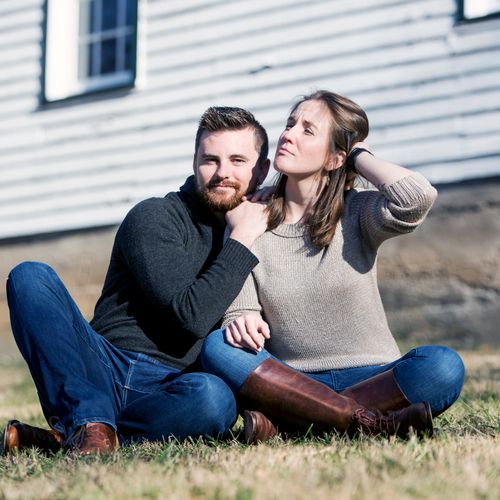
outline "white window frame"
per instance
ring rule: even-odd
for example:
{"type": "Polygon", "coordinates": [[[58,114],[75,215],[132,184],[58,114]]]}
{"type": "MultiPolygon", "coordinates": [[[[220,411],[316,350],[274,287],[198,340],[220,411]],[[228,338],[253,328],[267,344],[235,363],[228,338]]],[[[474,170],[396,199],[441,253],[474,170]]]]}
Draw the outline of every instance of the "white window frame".
{"type": "MultiPolygon", "coordinates": [[[[134,49],[132,69],[117,71],[113,73],[97,75],[83,78],[79,77],[79,68],[82,63],[80,59],[80,35],[79,31],[80,21],[80,0],[46,0],[45,46],[44,89],[44,101],[49,102],[57,101],[80,95],[108,89],[132,86],[135,80],[135,65],[136,51],[134,49]]],[[[124,34],[137,30],[137,19],[136,25],[133,29],[122,27],[115,30],[124,34]]],[[[88,36],[99,38],[99,34],[88,36]]],[[[120,66],[124,67],[123,61],[120,66]]]]}
{"type": "Polygon", "coordinates": [[[500,0],[461,0],[460,15],[462,21],[471,21],[500,16],[500,0]]]}

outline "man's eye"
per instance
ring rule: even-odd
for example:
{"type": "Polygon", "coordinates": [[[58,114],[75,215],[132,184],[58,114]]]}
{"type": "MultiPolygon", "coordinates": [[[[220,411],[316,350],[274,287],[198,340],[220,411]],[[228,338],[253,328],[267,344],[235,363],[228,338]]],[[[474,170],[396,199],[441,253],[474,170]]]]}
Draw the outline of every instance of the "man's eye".
{"type": "Polygon", "coordinates": [[[244,159],[240,158],[235,158],[234,161],[234,163],[240,164],[244,163],[244,159]]]}
{"type": "Polygon", "coordinates": [[[312,129],[308,128],[306,128],[305,131],[306,134],[310,135],[314,135],[312,129]]]}

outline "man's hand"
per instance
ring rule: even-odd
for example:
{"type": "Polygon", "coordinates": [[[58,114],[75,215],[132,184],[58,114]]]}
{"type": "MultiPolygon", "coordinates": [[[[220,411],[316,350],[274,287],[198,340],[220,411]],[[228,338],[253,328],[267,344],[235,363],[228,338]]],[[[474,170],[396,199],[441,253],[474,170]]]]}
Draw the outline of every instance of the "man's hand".
{"type": "Polygon", "coordinates": [[[270,330],[267,324],[258,313],[249,313],[238,317],[226,327],[225,334],[227,342],[232,346],[238,348],[246,348],[260,352],[264,344],[265,340],[270,338],[270,330]]]}
{"type": "Polygon", "coordinates": [[[265,232],[267,228],[268,215],[266,209],[267,204],[260,202],[253,202],[245,201],[232,210],[227,212],[225,216],[230,232],[229,237],[238,241],[250,249],[255,240],[265,232]]]}

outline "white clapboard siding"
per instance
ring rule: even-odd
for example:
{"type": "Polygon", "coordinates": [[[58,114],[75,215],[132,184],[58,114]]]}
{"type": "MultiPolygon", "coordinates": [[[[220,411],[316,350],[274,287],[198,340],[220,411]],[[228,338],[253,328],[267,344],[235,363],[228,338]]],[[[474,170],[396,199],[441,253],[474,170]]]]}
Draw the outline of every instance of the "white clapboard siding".
{"type": "Polygon", "coordinates": [[[455,26],[455,0],[356,0],[182,0],[139,0],[138,82],[136,88],[40,106],[43,10],[44,0],[0,0],[0,238],[116,224],[136,201],[176,189],[191,171],[194,137],[199,116],[209,105],[237,105],[251,109],[268,129],[272,150],[294,99],[317,88],[327,88],[349,95],[367,109],[371,128],[369,140],[378,155],[420,170],[434,182],[449,182],[469,178],[500,175],[500,20],[455,26]]]}

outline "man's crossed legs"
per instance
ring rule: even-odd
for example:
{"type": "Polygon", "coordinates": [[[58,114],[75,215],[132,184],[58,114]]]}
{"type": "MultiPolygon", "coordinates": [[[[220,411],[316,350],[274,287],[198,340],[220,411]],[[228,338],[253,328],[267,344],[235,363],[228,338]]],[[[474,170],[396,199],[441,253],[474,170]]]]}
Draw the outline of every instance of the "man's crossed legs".
{"type": "Polygon", "coordinates": [[[45,417],[63,445],[81,454],[111,451],[115,448],[117,432],[121,440],[162,440],[173,436],[178,439],[202,436],[214,436],[226,433],[237,417],[235,399],[230,389],[219,377],[204,373],[183,373],[141,353],[119,350],[93,330],[83,316],[55,272],[45,264],[27,261],[13,269],[8,279],[7,290],[13,333],[19,348],[30,369],[45,417]]]}

